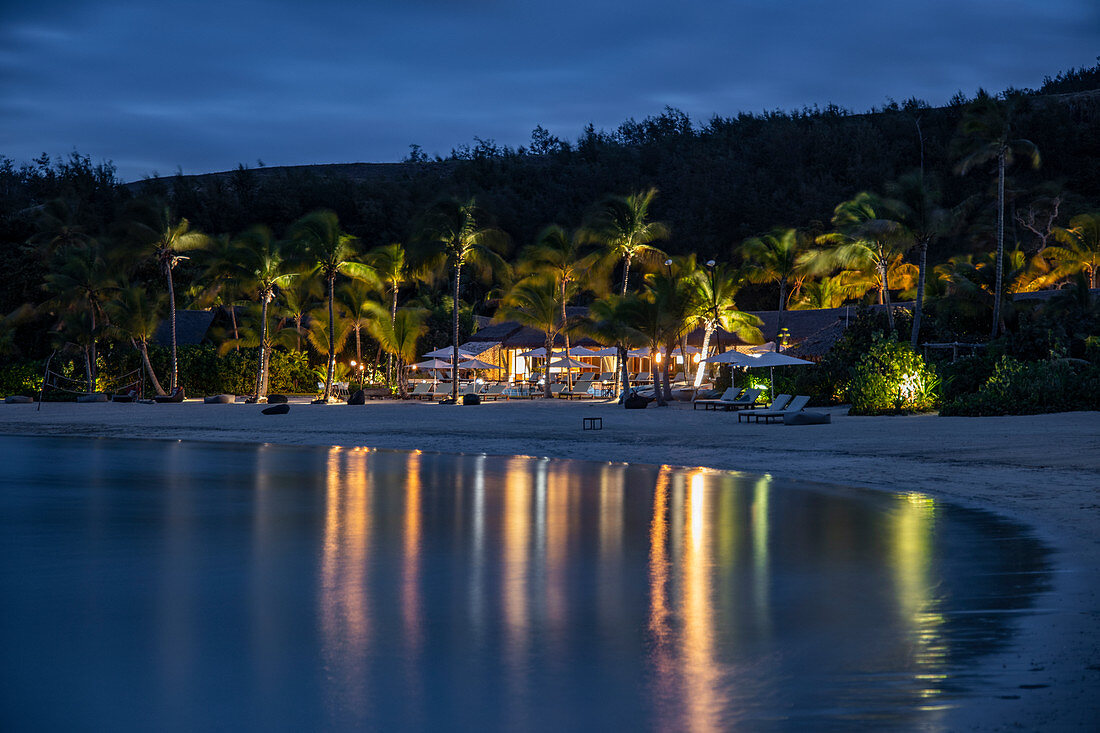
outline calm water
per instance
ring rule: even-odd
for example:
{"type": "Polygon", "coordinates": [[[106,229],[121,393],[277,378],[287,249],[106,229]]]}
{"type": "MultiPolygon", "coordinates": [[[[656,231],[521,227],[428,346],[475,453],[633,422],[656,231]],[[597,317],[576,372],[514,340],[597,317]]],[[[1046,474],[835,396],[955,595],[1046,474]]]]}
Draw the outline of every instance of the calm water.
{"type": "Polygon", "coordinates": [[[562,461],[330,449],[80,439],[2,438],[0,489],[0,730],[470,729],[605,730],[843,730],[870,721],[889,728],[934,728],[942,711],[963,701],[982,656],[1002,647],[1047,581],[1043,549],[1018,528],[914,494],[901,496],[822,488],[711,471],[562,461]]]}

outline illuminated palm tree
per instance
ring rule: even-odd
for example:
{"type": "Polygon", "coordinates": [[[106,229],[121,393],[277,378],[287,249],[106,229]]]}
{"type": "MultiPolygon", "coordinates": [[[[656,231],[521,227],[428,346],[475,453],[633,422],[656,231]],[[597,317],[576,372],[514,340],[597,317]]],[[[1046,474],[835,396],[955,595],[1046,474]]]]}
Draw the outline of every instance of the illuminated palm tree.
{"type": "MultiPolygon", "coordinates": [[[[968,110],[961,124],[961,130],[971,143],[971,149],[956,166],[956,171],[963,176],[970,170],[993,160],[997,160],[997,212],[998,216],[996,254],[994,259],[996,266],[994,293],[1004,292],[1002,287],[1004,251],[1005,168],[1014,162],[1015,156],[1020,155],[1030,162],[1033,168],[1038,168],[1040,164],[1039,150],[1033,142],[1020,138],[1013,138],[1010,111],[1007,105],[980,91],[968,110]]],[[[993,322],[991,338],[997,338],[1001,323],[1000,312],[1001,304],[999,296],[993,300],[993,322]]]]}
{"type": "Polygon", "coordinates": [[[444,268],[452,274],[453,281],[452,296],[452,399],[458,403],[458,379],[459,303],[463,269],[467,267],[484,276],[507,271],[507,265],[500,256],[507,246],[507,239],[503,232],[486,224],[486,217],[472,198],[466,201],[451,199],[438,202],[426,215],[422,232],[416,243],[416,258],[425,272],[444,268]]]}
{"type": "MultiPolygon", "coordinates": [[[[392,325],[396,318],[399,289],[412,279],[408,265],[405,248],[400,242],[374,248],[367,256],[367,260],[375,269],[378,277],[390,292],[390,320],[392,325]]],[[[387,352],[387,384],[391,378],[394,354],[387,352]]]]}
{"type": "Polygon", "coordinates": [[[167,284],[171,347],[171,367],[169,390],[174,393],[178,385],[178,364],[175,296],[172,271],[182,261],[190,258],[182,253],[205,249],[209,244],[209,237],[198,231],[191,231],[189,221],[184,218],[176,220],[167,206],[139,210],[138,215],[130,224],[131,233],[142,250],[152,256],[165,276],[167,284]]]}
{"type": "Polygon", "coordinates": [[[544,397],[551,398],[551,386],[549,366],[553,356],[553,343],[558,333],[567,330],[570,324],[559,317],[557,284],[550,275],[531,275],[517,282],[505,296],[494,318],[497,321],[511,320],[543,332],[547,366],[544,382],[544,397]]]}
{"type": "Polygon", "coordinates": [[[609,260],[621,260],[623,264],[622,295],[627,293],[631,265],[634,260],[657,261],[665,259],[665,253],[650,244],[655,241],[666,239],[669,235],[669,228],[664,223],[648,221],[650,207],[657,194],[656,187],[646,191],[624,196],[610,197],[603,202],[584,231],[582,239],[602,245],[609,260]]]}
{"type": "Polygon", "coordinates": [[[711,339],[717,327],[735,333],[745,343],[763,343],[763,338],[760,329],[762,322],[757,316],[738,310],[736,296],[741,286],[741,273],[727,264],[718,264],[710,261],[706,272],[697,269],[692,272],[690,281],[692,306],[705,327],[700,361],[696,371],[694,386],[697,390],[702,382],[705,370],[705,362],[701,360],[707,356],[711,339]]]}
{"type": "MultiPolygon", "coordinates": [[[[600,290],[605,274],[601,265],[602,259],[598,252],[585,252],[579,236],[570,234],[563,228],[557,225],[550,225],[539,234],[534,244],[527,247],[521,252],[520,273],[541,273],[552,277],[558,288],[558,299],[560,306],[560,322],[565,323],[567,319],[567,305],[574,295],[582,290],[600,290]]],[[[564,329],[566,356],[571,349],[569,329],[564,329]]],[[[567,370],[568,389],[572,390],[572,374],[567,370]]]]}
{"type": "Polygon", "coordinates": [[[1071,219],[1069,228],[1059,228],[1055,230],[1055,237],[1062,244],[1045,247],[1039,254],[1055,263],[1053,275],[1059,279],[1069,277],[1078,273],[1084,273],[1091,288],[1100,287],[1100,213],[1090,213],[1076,216],[1071,219]]]}
{"type": "Polygon", "coordinates": [[[81,342],[87,364],[88,392],[95,392],[96,355],[97,339],[107,322],[104,306],[117,286],[112,267],[104,258],[102,248],[93,242],[83,248],[57,252],[52,270],[45,277],[45,290],[53,296],[53,304],[61,310],[86,313],[87,320],[69,318],[66,323],[71,332],[79,331],[84,338],[81,342]]]}
{"type": "Polygon", "coordinates": [[[859,285],[853,286],[849,274],[853,271],[846,271],[836,275],[823,277],[806,283],[801,290],[799,299],[792,305],[792,309],[829,309],[842,307],[847,300],[860,297],[874,286],[870,284],[866,286],[859,285]]]}
{"type": "Polygon", "coordinates": [[[398,387],[400,397],[404,399],[408,393],[408,376],[406,365],[416,360],[418,340],[429,330],[426,321],[430,313],[427,309],[410,307],[397,308],[392,321],[384,317],[384,310],[378,308],[376,315],[382,316],[374,318],[370,325],[370,332],[387,353],[393,355],[397,361],[398,387]]]}
{"type": "Polygon", "coordinates": [[[354,280],[340,286],[337,291],[337,298],[341,312],[339,317],[354,336],[356,358],[357,364],[363,364],[361,338],[362,332],[369,332],[371,322],[377,319],[380,313],[385,314],[381,316],[392,321],[395,316],[395,310],[392,316],[384,310],[375,298],[376,289],[362,281],[354,280]]]}
{"type": "Polygon", "coordinates": [[[303,325],[305,319],[322,297],[322,289],[321,284],[316,277],[302,276],[295,279],[280,289],[278,302],[280,315],[283,321],[293,323],[292,329],[297,335],[293,343],[287,346],[298,352],[302,352],[302,337],[305,332],[303,325]]]}
{"type": "Polygon", "coordinates": [[[241,290],[249,293],[260,303],[257,374],[253,400],[258,401],[265,397],[267,391],[269,361],[273,343],[268,329],[269,305],[275,297],[277,289],[286,285],[299,275],[292,270],[285,244],[274,238],[270,230],[264,226],[254,226],[235,239],[234,264],[230,274],[241,290]]]}
{"type": "Polygon", "coordinates": [[[631,311],[637,296],[610,295],[590,303],[588,315],[578,321],[577,329],[600,343],[614,345],[617,351],[617,360],[618,368],[613,389],[617,391],[615,398],[621,401],[624,396],[629,380],[627,368],[627,350],[647,343],[645,337],[633,324],[634,315],[631,311]]]}
{"type": "Polygon", "coordinates": [[[157,394],[164,396],[165,392],[155,373],[148,354],[148,344],[160,323],[166,298],[163,294],[152,295],[142,285],[130,284],[122,286],[108,305],[108,311],[113,329],[128,339],[132,347],[140,354],[144,368],[157,394]]]}
{"type": "Polygon", "coordinates": [[[813,240],[806,234],[796,229],[776,229],[765,236],[750,238],[743,243],[740,250],[745,263],[744,272],[746,279],[755,283],[777,283],[779,292],[776,339],[783,329],[785,320],[784,313],[788,306],[790,286],[801,279],[806,273],[805,256],[813,240]]]}
{"type": "Polygon", "coordinates": [[[355,260],[357,239],[341,230],[337,216],[333,211],[321,210],[306,215],[293,224],[290,231],[291,239],[297,243],[300,249],[299,256],[310,272],[316,273],[325,284],[328,309],[328,329],[313,326],[310,333],[311,342],[316,346],[323,333],[328,344],[326,375],[322,400],[327,402],[331,395],[336,365],[336,342],[330,335],[338,332],[334,311],[335,281],[340,274],[370,282],[377,282],[374,268],[355,260]]]}
{"type": "Polygon", "coordinates": [[[912,237],[898,221],[889,217],[892,213],[882,199],[868,192],[861,192],[852,199],[841,203],[836,207],[832,221],[835,231],[818,237],[819,242],[830,246],[823,260],[836,266],[865,272],[874,271],[878,276],[879,305],[886,305],[887,318],[890,331],[894,330],[894,320],[890,298],[890,269],[892,264],[909,249],[912,243],[912,237]]]}

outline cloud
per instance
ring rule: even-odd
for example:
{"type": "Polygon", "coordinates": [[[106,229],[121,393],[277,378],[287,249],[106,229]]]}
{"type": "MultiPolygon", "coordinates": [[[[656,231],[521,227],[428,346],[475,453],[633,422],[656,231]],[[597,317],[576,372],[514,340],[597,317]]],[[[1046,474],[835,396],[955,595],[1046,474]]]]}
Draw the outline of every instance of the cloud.
{"type": "Polygon", "coordinates": [[[42,1],[7,10],[0,41],[0,153],[18,159],[73,149],[115,161],[126,179],[152,172],[223,170],[258,157],[272,164],[400,159],[411,142],[442,154],[477,135],[511,145],[523,144],[536,123],[561,136],[573,139],[588,121],[605,128],[677,105],[698,121],[749,111],[833,103],[857,109],[915,95],[940,104],[957,91],[1039,85],[1043,75],[1093,62],[1100,28],[1100,7],[1090,0],[928,2],[906,5],[858,0],[841,4],[806,0],[672,3],[511,2],[427,0],[399,3],[337,1],[224,3],[204,0],[183,4],[42,1]]]}

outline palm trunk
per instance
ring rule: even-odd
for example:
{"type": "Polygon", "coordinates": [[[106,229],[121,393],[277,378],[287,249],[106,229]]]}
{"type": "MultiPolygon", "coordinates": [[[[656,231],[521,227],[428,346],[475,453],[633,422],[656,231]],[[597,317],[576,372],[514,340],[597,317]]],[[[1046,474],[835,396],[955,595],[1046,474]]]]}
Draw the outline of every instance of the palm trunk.
{"type": "Polygon", "coordinates": [[[176,307],[174,297],[174,289],[172,275],[171,260],[165,266],[166,271],[170,312],[171,367],[169,392],[175,394],[178,382],[178,365],[177,342],[176,317],[176,307]]]}
{"type": "MultiPolygon", "coordinates": [[[[561,306],[562,324],[561,326],[564,337],[565,345],[565,357],[567,361],[571,358],[569,353],[571,348],[569,332],[566,326],[566,321],[567,317],[565,300],[566,296],[566,281],[563,277],[561,285],[561,306]]],[[[573,386],[573,382],[571,374],[571,370],[567,367],[566,373],[567,375],[567,389],[571,394],[573,386]]]]}
{"type": "MultiPolygon", "coordinates": [[[[693,385],[697,391],[701,384],[705,371],[705,364],[704,359],[707,358],[710,340],[715,327],[715,323],[709,320],[705,323],[704,338],[700,355],[700,359],[693,385]]],[[[693,395],[693,402],[696,396],[693,395]]]]}
{"type": "MultiPolygon", "coordinates": [[[[398,294],[398,287],[396,281],[393,285],[393,291],[391,303],[391,327],[395,325],[398,294]]],[[[387,354],[387,385],[391,385],[394,363],[394,359],[392,354],[387,354]]],[[[399,384],[403,382],[400,374],[397,375],[399,384]]],[[[401,368],[400,364],[401,360],[398,358],[398,368],[401,368]]]]}
{"type": "Polygon", "coordinates": [[[240,350],[239,341],[239,336],[237,323],[235,315],[235,310],[231,303],[230,305],[226,307],[230,315],[234,341],[238,342],[235,347],[236,352],[240,350]]]}
{"type": "Polygon", "coordinates": [[[147,350],[147,345],[144,340],[138,341],[131,337],[131,344],[141,355],[144,367],[157,394],[164,395],[165,393],[154,371],[149,358],[147,350]]]}
{"type": "Polygon", "coordinates": [[[628,281],[630,268],[631,258],[628,254],[624,258],[624,269],[622,287],[621,295],[625,296],[628,289],[628,281]]]}
{"type": "Polygon", "coordinates": [[[998,158],[998,222],[995,273],[993,312],[993,321],[991,339],[995,339],[998,335],[1000,328],[1000,317],[1003,279],[1004,219],[1004,199],[1006,151],[1002,148],[998,158]]]}
{"type": "Polygon", "coordinates": [[[928,240],[922,240],[920,244],[920,249],[917,290],[914,307],[914,316],[911,334],[911,348],[916,350],[918,343],[922,317],[924,292],[926,275],[926,268],[928,244],[928,240]]]}
{"type": "Polygon", "coordinates": [[[90,395],[95,392],[95,381],[92,372],[90,357],[90,346],[84,346],[82,350],[83,352],[87,386],[88,384],[87,391],[90,395]]]}
{"type": "Polygon", "coordinates": [[[96,341],[95,337],[96,321],[95,307],[94,302],[90,310],[91,324],[91,342],[89,346],[90,354],[89,377],[89,393],[93,393],[97,390],[95,389],[96,365],[96,341]]]}
{"type": "Polygon", "coordinates": [[[258,359],[256,385],[253,397],[256,402],[264,395],[264,384],[266,380],[266,371],[267,367],[266,354],[267,330],[267,317],[269,300],[267,291],[260,294],[262,299],[260,333],[260,343],[258,353],[258,359]]]}
{"type": "Polygon", "coordinates": [[[459,359],[458,350],[459,328],[459,302],[461,263],[459,260],[455,265],[453,295],[452,322],[452,345],[453,349],[452,356],[452,397],[455,403],[458,404],[458,363],[459,359]]]}
{"type": "Polygon", "coordinates": [[[673,348],[671,341],[665,345],[664,356],[664,360],[661,377],[662,381],[662,387],[665,401],[672,401],[672,396],[669,375],[669,370],[671,365],[672,357],[671,353],[673,348]]]}
{"type": "Polygon", "coordinates": [[[551,388],[550,364],[552,360],[551,353],[552,355],[553,336],[551,331],[547,331],[544,346],[547,354],[546,363],[546,367],[544,379],[544,397],[549,399],[552,395],[551,388]]]}
{"type": "Polygon", "coordinates": [[[888,276],[885,264],[879,267],[882,288],[881,292],[885,301],[885,306],[889,328],[892,333],[895,329],[895,325],[888,285],[888,276]]]}
{"type": "Polygon", "coordinates": [[[667,406],[660,381],[660,370],[657,365],[657,361],[656,357],[660,349],[651,347],[650,351],[651,371],[651,379],[654,389],[654,394],[658,408],[659,407],[667,406]]]}
{"type": "Polygon", "coordinates": [[[298,353],[302,351],[301,334],[303,314],[299,313],[294,316],[297,348],[298,353]]]}
{"type": "Polygon", "coordinates": [[[326,403],[329,399],[332,391],[335,369],[335,328],[334,305],[334,287],[335,275],[328,277],[328,312],[329,320],[328,324],[329,328],[328,337],[328,363],[326,375],[325,390],[322,398],[326,403]]]}
{"type": "Polygon", "coordinates": [[[787,283],[786,278],[782,278],[779,282],[779,306],[777,316],[777,329],[774,342],[778,343],[779,339],[779,335],[782,331],[784,326],[784,309],[786,298],[787,283]]]}
{"type": "Polygon", "coordinates": [[[627,350],[622,344],[618,344],[618,362],[617,369],[619,373],[617,378],[621,380],[621,388],[619,396],[621,401],[625,401],[625,396],[629,387],[629,376],[627,358],[627,350]]]}

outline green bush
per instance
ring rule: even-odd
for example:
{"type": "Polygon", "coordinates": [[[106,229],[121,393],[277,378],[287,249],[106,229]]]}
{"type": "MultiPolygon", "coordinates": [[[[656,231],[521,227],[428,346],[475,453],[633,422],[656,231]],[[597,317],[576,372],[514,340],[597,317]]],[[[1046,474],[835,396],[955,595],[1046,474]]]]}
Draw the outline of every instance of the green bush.
{"type": "Polygon", "coordinates": [[[43,362],[34,360],[26,360],[0,365],[0,398],[14,395],[37,396],[42,382],[44,367],[43,362]]]}
{"type": "Polygon", "coordinates": [[[1100,365],[1067,360],[1023,362],[1006,355],[1000,359],[989,378],[974,394],[962,395],[942,407],[939,414],[947,416],[983,416],[1017,414],[1027,414],[1100,409],[1100,365]]]}
{"type": "Polygon", "coordinates": [[[936,364],[936,368],[942,379],[940,393],[941,403],[947,404],[963,396],[976,393],[992,375],[998,362],[998,358],[984,351],[976,354],[962,357],[952,362],[947,361],[936,364]]]}
{"type": "Polygon", "coordinates": [[[847,391],[851,404],[850,415],[872,415],[931,410],[935,407],[940,379],[935,371],[926,365],[922,356],[905,343],[876,334],[873,338],[869,348],[853,369],[847,391]]]}

